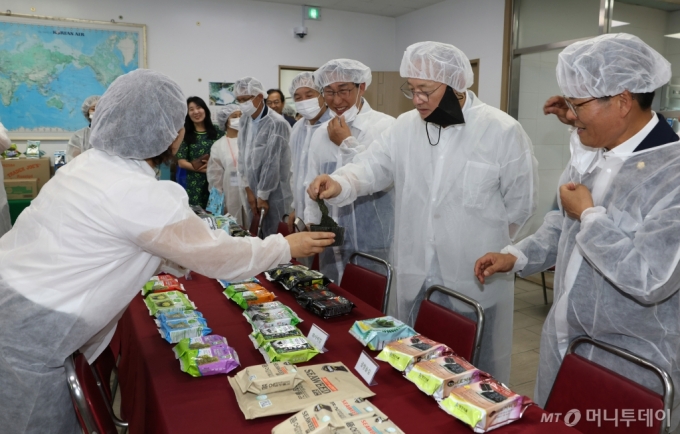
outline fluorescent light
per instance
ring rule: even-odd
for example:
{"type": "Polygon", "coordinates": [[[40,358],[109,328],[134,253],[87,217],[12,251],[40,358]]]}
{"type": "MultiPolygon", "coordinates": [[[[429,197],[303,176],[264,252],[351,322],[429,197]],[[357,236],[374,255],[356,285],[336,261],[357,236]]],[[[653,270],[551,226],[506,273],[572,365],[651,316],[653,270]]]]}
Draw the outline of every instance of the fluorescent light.
{"type": "Polygon", "coordinates": [[[672,34],[668,34],[664,36],[666,37],[680,39],[680,33],[676,33],[672,34]]]}
{"type": "Polygon", "coordinates": [[[611,27],[618,27],[628,25],[631,23],[621,21],[613,20],[611,22],[611,27]]]}

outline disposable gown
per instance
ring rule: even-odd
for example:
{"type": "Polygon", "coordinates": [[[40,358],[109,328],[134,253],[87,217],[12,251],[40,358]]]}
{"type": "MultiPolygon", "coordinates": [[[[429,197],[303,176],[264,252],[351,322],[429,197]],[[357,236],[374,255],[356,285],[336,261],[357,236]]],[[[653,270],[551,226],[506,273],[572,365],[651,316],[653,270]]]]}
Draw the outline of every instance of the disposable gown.
{"type": "MultiPolygon", "coordinates": [[[[671,428],[677,429],[680,403],[677,387],[680,383],[680,296],[678,292],[680,285],[680,226],[680,141],[635,153],[623,163],[600,202],[595,198],[595,205],[604,207],[606,211],[588,216],[581,222],[563,215],[562,204],[558,201],[560,210],[547,213],[543,224],[535,234],[515,245],[529,260],[520,275],[529,275],[555,266],[554,303],[543,326],[535,399],[539,405],[545,405],[563,356],[561,352],[572,339],[583,335],[626,349],[647,359],[665,369],[672,377],[676,390],[671,428]],[[584,258],[576,273],[566,303],[566,336],[558,340],[558,324],[555,307],[564,302],[568,263],[576,247],[584,258]]],[[[661,383],[656,375],[586,345],[577,348],[578,353],[626,377],[661,393],[661,383]]],[[[562,174],[559,186],[578,179],[592,192],[594,182],[602,167],[580,176],[570,165],[562,174]]]]}
{"type": "MultiPolygon", "coordinates": [[[[489,251],[497,251],[513,239],[535,210],[537,194],[537,167],[530,140],[517,121],[506,114],[481,102],[471,91],[467,91],[467,99],[463,108],[466,124],[442,128],[439,144],[431,147],[426,134],[426,124],[415,110],[405,113],[364,152],[356,156],[352,163],[335,172],[332,177],[342,185],[342,194],[328,202],[340,205],[351,203],[356,197],[378,191],[394,183],[395,195],[395,236],[392,248],[392,256],[396,277],[396,292],[390,311],[402,320],[413,324],[426,288],[434,284],[443,284],[480,302],[486,314],[479,368],[490,373],[503,382],[509,381],[511,352],[513,308],[513,276],[508,274],[494,275],[483,287],[474,276],[474,261],[489,251]]],[[[469,311],[458,305],[452,306],[447,299],[433,299],[470,316],[469,311]]],[[[430,124],[430,137],[437,137],[439,128],[430,124]]]]}
{"type": "MultiPolygon", "coordinates": [[[[320,271],[336,282],[340,281],[346,264],[351,254],[358,251],[371,254],[387,260],[391,243],[394,236],[394,193],[391,183],[343,206],[329,206],[329,214],[340,226],[345,228],[344,246],[325,249],[319,256],[320,271]]],[[[364,99],[361,109],[353,121],[348,123],[353,134],[338,147],[330,140],[326,123],[316,130],[311,140],[306,182],[308,186],[319,174],[330,174],[351,162],[354,157],[371,146],[374,140],[394,123],[395,118],[372,109],[364,99]]],[[[321,217],[318,204],[306,194],[305,216],[304,221],[309,224],[319,224],[321,217]]]]}
{"type": "Polygon", "coordinates": [[[265,237],[277,233],[278,225],[284,215],[289,213],[293,198],[291,186],[291,152],[289,144],[291,130],[289,124],[277,113],[265,106],[259,118],[254,120],[249,116],[241,116],[241,130],[238,137],[239,154],[238,158],[239,172],[242,188],[249,187],[256,196],[269,202],[269,210],[264,219],[262,229],[265,237]]]}
{"type": "Polygon", "coordinates": [[[225,135],[214,143],[211,150],[206,173],[209,185],[209,189],[215,188],[219,191],[224,194],[224,201],[225,211],[233,215],[241,226],[248,227],[250,223],[246,219],[246,208],[249,204],[243,202],[244,196],[239,182],[238,173],[238,147],[237,138],[229,138],[225,135]]]}
{"type": "Polygon", "coordinates": [[[67,145],[66,159],[67,163],[74,159],[74,158],[92,147],[89,142],[91,128],[89,126],[76,131],[71,137],[67,145]]]}
{"type": "MultiPolygon", "coordinates": [[[[11,229],[11,221],[6,192],[4,188],[0,188],[0,238],[11,229]]],[[[7,134],[5,127],[0,123],[0,152],[3,152],[9,148],[11,144],[11,142],[7,134]]],[[[4,179],[3,170],[2,166],[0,164],[0,179],[4,179]]]]}
{"type": "Polygon", "coordinates": [[[268,268],[290,260],[290,249],[285,239],[279,235],[265,239],[232,237],[222,230],[211,231],[189,208],[187,195],[178,184],[168,181],[157,181],[150,166],[142,160],[122,159],[93,148],[61,169],[21,215],[13,229],[0,240],[0,403],[0,425],[3,433],[70,434],[80,433],[65,378],[63,364],[65,358],[79,348],[91,363],[109,343],[117,321],[140,288],[156,271],[163,258],[210,277],[231,280],[250,277],[268,268]]]}

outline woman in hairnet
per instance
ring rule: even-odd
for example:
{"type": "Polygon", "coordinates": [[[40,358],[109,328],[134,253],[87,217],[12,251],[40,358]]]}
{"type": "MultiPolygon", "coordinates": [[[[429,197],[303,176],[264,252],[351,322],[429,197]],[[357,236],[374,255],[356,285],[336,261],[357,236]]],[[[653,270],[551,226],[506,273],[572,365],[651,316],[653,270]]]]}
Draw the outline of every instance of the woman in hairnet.
{"type": "Polygon", "coordinates": [[[247,221],[245,193],[239,185],[238,170],[238,146],[237,139],[240,126],[241,113],[237,104],[229,104],[217,112],[217,124],[227,133],[215,142],[211,149],[206,173],[210,191],[214,188],[224,195],[224,212],[232,215],[241,226],[248,227],[251,222],[247,221]]]}
{"type": "Polygon", "coordinates": [[[261,82],[252,77],[245,77],[235,82],[233,89],[242,114],[241,121],[241,130],[238,137],[239,153],[238,162],[241,185],[246,191],[251,212],[257,216],[263,208],[265,215],[262,226],[262,233],[266,236],[277,233],[278,225],[289,212],[293,200],[291,186],[291,154],[289,144],[291,128],[284,118],[266,105],[265,100],[267,94],[261,82]]]}
{"type": "Polygon", "coordinates": [[[190,209],[185,191],[177,183],[155,180],[154,167],[174,154],[182,140],[186,104],[180,88],[174,81],[157,72],[139,69],[117,78],[110,86],[100,101],[93,121],[91,137],[92,149],[61,169],[20,216],[12,230],[0,240],[0,424],[2,433],[69,434],[80,433],[64,374],[63,362],[67,356],[79,349],[91,363],[109,343],[117,321],[140,288],[158,270],[163,258],[210,277],[231,280],[249,277],[298,255],[309,255],[332,242],[333,234],[298,233],[285,238],[279,235],[265,239],[232,237],[222,230],[213,231],[190,209]]]}
{"type": "MultiPolygon", "coordinates": [[[[0,188],[0,238],[11,229],[11,220],[6,192],[4,188],[0,188]]],[[[11,142],[8,136],[7,131],[4,126],[0,122],[0,153],[10,148],[11,142]]],[[[0,179],[4,179],[2,165],[0,165],[0,179]]]]}
{"type": "MultiPolygon", "coordinates": [[[[314,74],[315,84],[324,91],[324,98],[333,118],[323,127],[316,130],[311,140],[306,182],[310,184],[319,174],[329,174],[351,162],[355,155],[366,149],[386,130],[395,122],[394,118],[373,109],[363,97],[366,88],[371,84],[372,76],[370,68],[359,61],[348,59],[334,59],[321,66],[314,74]]],[[[363,252],[387,260],[390,245],[394,236],[394,193],[391,183],[344,206],[329,205],[329,215],[340,226],[345,228],[344,245],[325,250],[319,257],[320,271],[338,283],[351,256],[354,252],[363,252]]],[[[321,217],[320,206],[307,195],[304,221],[309,224],[319,224],[321,217]]],[[[371,267],[375,264],[360,264],[371,267]]]]}
{"type": "MultiPolygon", "coordinates": [[[[472,66],[464,53],[452,45],[435,42],[420,42],[408,47],[403,56],[399,74],[408,80],[403,87],[405,96],[412,99],[416,109],[404,114],[365,151],[356,156],[352,162],[330,175],[322,175],[309,185],[310,196],[330,199],[329,203],[341,206],[350,203],[360,196],[382,190],[394,182],[395,196],[395,238],[391,253],[396,274],[396,304],[391,311],[401,320],[414,323],[427,288],[436,284],[443,285],[477,300],[485,310],[485,322],[478,367],[504,382],[509,382],[512,340],[513,300],[513,279],[511,275],[499,276],[485,287],[476,280],[473,271],[474,261],[492,246],[500,249],[516,236],[535,210],[537,190],[537,164],[534,158],[530,140],[517,121],[499,110],[484,104],[469,88],[473,82],[472,66]]],[[[476,317],[464,307],[457,304],[453,308],[462,313],[476,317]]],[[[450,306],[449,299],[433,297],[433,301],[450,306]]]]}
{"type": "MultiPolygon", "coordinates": [[[[538,405],[545,405],[568,346],[575,337],[586,336],[625,349],[663,368],[670,374],[676,388],[670,428],[679,431],[680,383],[680,156],[680,140],[663,116],[652,111],[651,106],[655,91],[671,79],[671,65],[664,57],[636,36],[618,32],[571,44],[558,55],[557,80],[564,97],[552,97],[546,104],[545,113],[554,113],[564,122],[572,126],[571,158],[559,181],[559,211],[549,212],[537,232],[514,246],[508,246],[499,253],[489,253],[477,261],[475,271],[482,282],[496,272],[519,271],[524,277],[555,266],[554,302],[543,326],[535,398],[538,405]]],[[[576,351],[587,358],[658,392],[662,391],[660,379],[649,371],[587,345],[581,345],[576,351]]]]}
{"type": "Polygon", "coordinates": [[[93,95],[85,99],[81,107],[81,110],[88,123],[88,126],[79,130],[74,133],[67,144],[66,161],[69,162],[74,158],[92,147],[89,140],[90,136],[92,118],[93,118],[96,106],[100,98],[98,95],[93,95]]]}

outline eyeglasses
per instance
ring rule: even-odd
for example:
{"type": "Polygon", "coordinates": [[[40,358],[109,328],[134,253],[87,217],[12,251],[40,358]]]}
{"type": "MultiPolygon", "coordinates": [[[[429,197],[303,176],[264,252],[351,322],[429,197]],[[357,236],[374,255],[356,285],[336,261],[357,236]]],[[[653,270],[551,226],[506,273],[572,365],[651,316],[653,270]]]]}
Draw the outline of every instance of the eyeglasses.
{"type": "Polygon", "coordinates": [[[335,98],[336,94],[342,98],[347,98],[353,90],[358,88],[359,86],[355,84],[354,83],[354,87],[337,91],[322,89],[322,95],[323,95],[325,99],[326,97],[331,98],[335,98]]]}
{"type": "Polygon", "coordinates": [[[244,103],[251,100],[255,98],[255,96],[250,96],[244,99],[242,98],[244,97],[237,97],[236,100],[237,103],[240,104],[244,103]]]}
{"type": "Polygon", "coordinates": [[[595,100],[602,99],[607,99],[610,97],[596,98],[592,98],[588,100],[578,104],[574,104],[567,99],[566,95],[564,98],[565,102],[568,107],[572,112],[576,118],[578,118],[578,114],[581,108],[582,107],[587,104],[595,100]]]}
{"type": "Polygon", "coordinates": [[[443,84],[441,84],[436,88],[430,92],[416,91],[408,87],[408,81],[402,85],[400,89],[405,97],[409,99],[413,99],[416,97],[424,102],[429,102],[430,95],[437,91],[443,84]]]}

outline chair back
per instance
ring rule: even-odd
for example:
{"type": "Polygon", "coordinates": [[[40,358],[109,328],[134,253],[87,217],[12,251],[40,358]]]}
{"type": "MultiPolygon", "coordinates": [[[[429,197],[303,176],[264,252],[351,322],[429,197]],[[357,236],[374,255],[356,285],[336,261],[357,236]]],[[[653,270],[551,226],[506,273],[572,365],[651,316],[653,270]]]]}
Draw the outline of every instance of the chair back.
{"type": "Polygon", "coordinates": [[[545,407],[546,412],[565,414],[570,411],[577,410],[580,418],[573,427],[585,434],[603,434],[624,431],[639,434],[654,434],[671,432],[666,422],[670,419],[674,390],[672,380],[665,370],[638,356],[618,347],[583,336],[575,339],[570,345],[560,367],[545,407]],[[582,344],[589,344],[651,371],[658,375],[664,391],[663,396],[617,373],[575,353],[575,348],[582,344]]]}
{"type": "Polygon", "coordinates": [[[97,359],[93,362],[92,366],[96,379],[100,383],[102,391],[110,406],[111,404],[112,406],[115,390],[112,390],[111,381],[113,379],[117,382],[117,372],[116,361],[114,357],[114,354],[110,346],[107,346],[97,359]]]}
{"type": "Polygon", "coordinates": [[[418,333],[438,342],[445,344],[462,357],[469,361],[474,365],[478,364],[479,349],[481,345],[484,325],[484,310],[478,302],[464,295],[443,286],[435,285],[427,289],[426,298],[422,301],[414,327],[418,333]],[[440,292],[471,306],[475,310],[477,318],[476,322],[452,310],[431,301],[430,298],[434,292],[440,292]]]}
{"type": "Polygon", "coordinates": [[[284,222],[279,222],[277,230],[277,232],[285,237],[291,234],[288,228],[288,225],[284,222]]]}
{"type": "Polygon", "coordinates": [[[339,285],[346,290],[354,295],[358,298],[384,313],[386,313],[388,304],[392,277],[392,268],[389,262],[375,256],[360,252],[352,254],[348,263],[345,268],[339,285]],[[379,273],[354,263],[353,261],[358,258],[362,258],[380,265],[385,268],[385,275],[379,273]]]}

